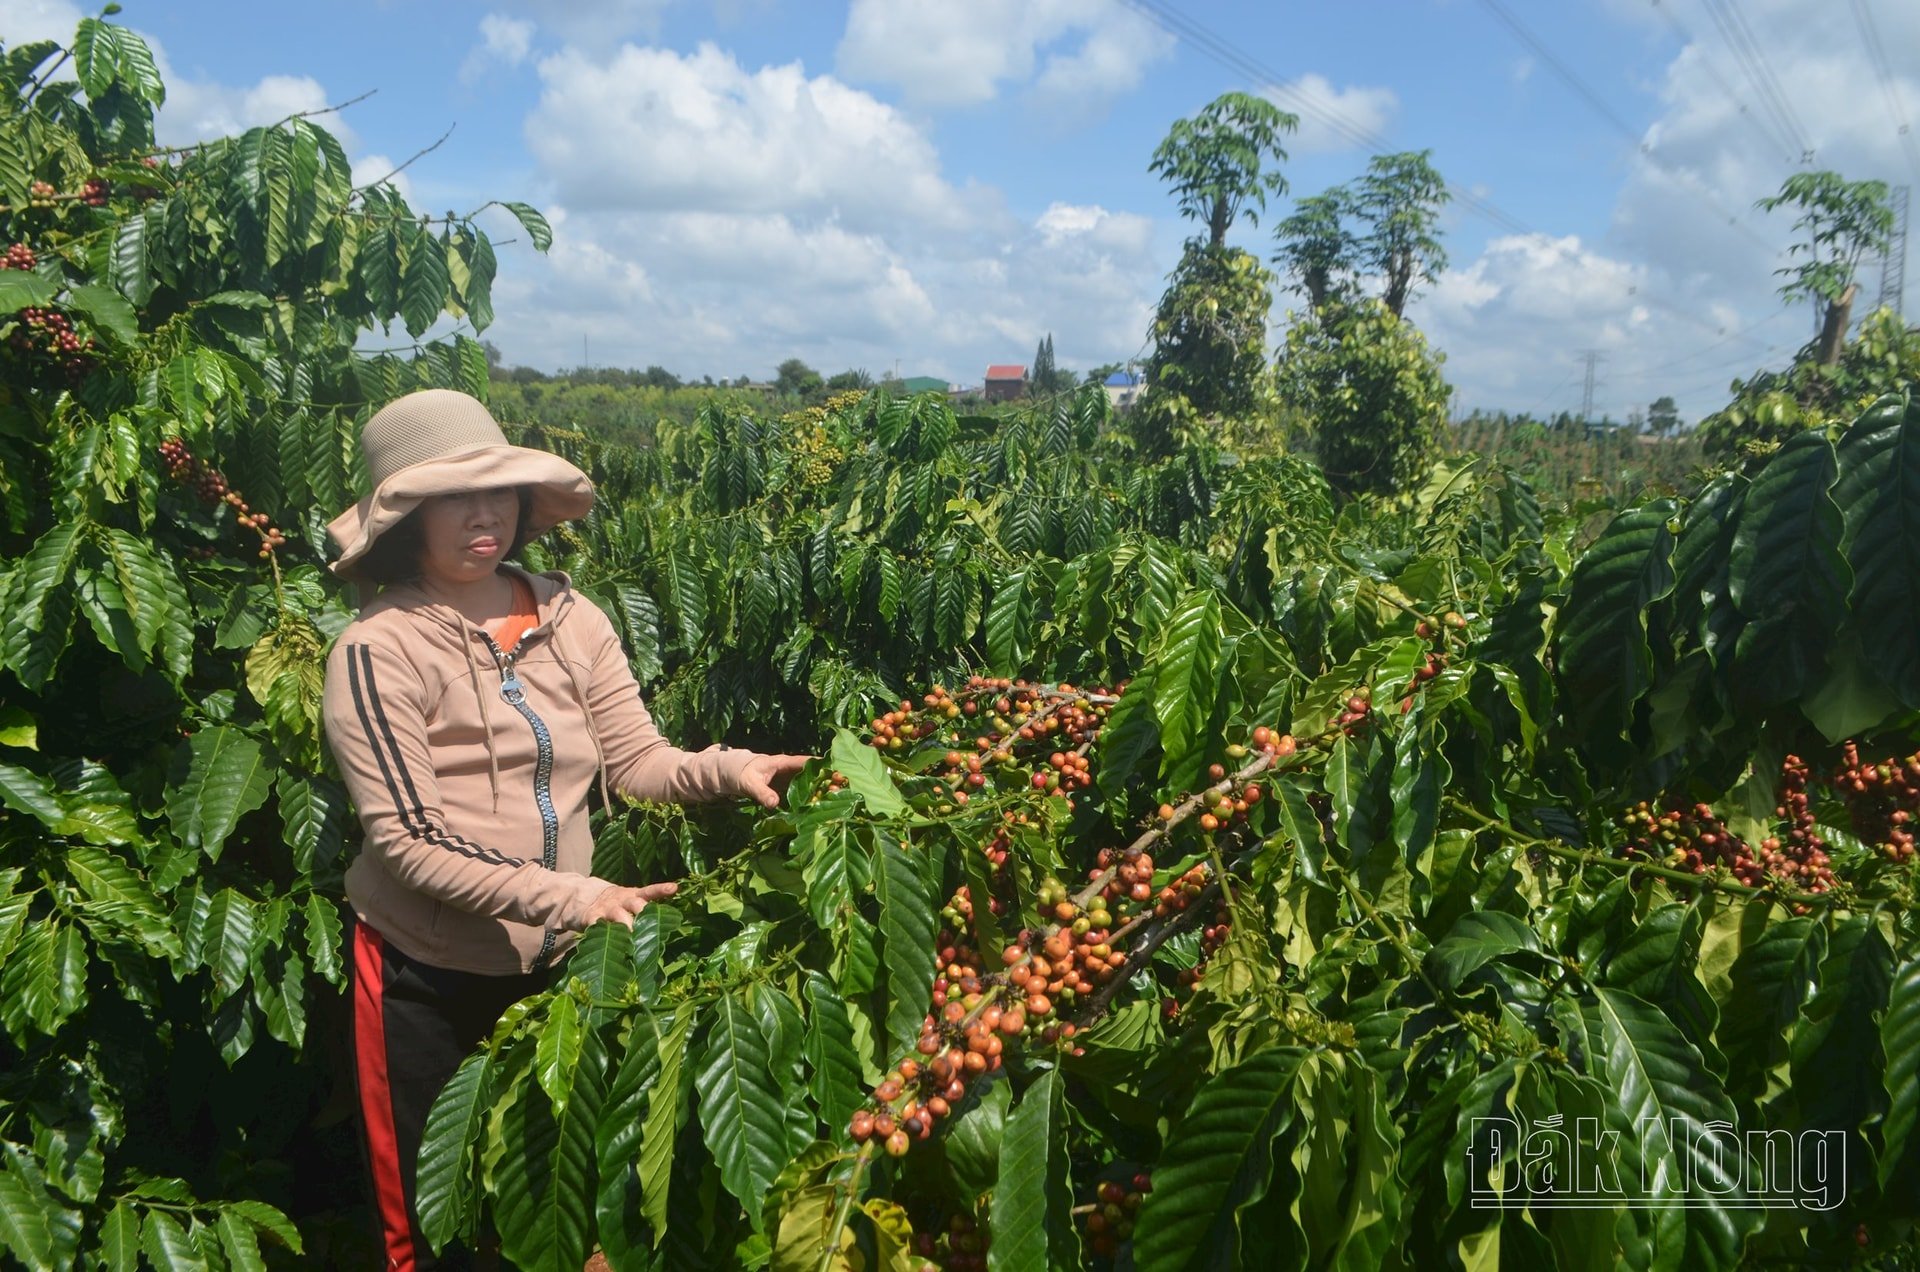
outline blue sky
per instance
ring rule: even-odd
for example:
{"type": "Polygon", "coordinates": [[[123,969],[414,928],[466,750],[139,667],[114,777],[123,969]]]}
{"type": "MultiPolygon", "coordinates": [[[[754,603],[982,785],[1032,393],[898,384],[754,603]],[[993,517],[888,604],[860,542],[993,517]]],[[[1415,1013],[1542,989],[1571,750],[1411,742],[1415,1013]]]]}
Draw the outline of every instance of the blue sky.
{"type": "MultiPolygon", "coordinates": [[[[1670,393],[1690,418],[1719,404],[1729,377],[1783,362],[1810,333],[1811,314],[1773,296],[1789,223],[1751,210],[1813,148],[1815,166],[1920,186],[1920,147],[1902,148],[1900,120],[1920,124],[1920,4],[1865,0],[1894,76],[1883,86],[1851,4],[1817,0],[1365,0],[1341,4],[1170,0],[482,0],[335,0],[327,5],[131,0],[123,17],[158,45],[173,95],[161,124],[171,139],[203,137],[378,90],[335,119],[363,180],[454,131],[399,178],[419,208],[463,210],[495,197],[533,201],[556,221],[553,253],[505,248],[492,339],[511,363],[663,365],[683,375],[766,376],[781,359],[977,382],[987,362],[1026,361],[1046,333],[1070,368],[1143,356],[1148,316],[1189,228],[1145,165],[1170,123],[1228,89],[1267,91],[1303,116],[1283,169],[1295,196],[1314,193],[1363,171],[1369,148],[1432,149],[1435,165],[1463,193],[1444,219],[1451,267],[1411,312],[1447,357],[1460,408],[1578,409],[1586,348],[1601,352],[1595,407],[1618,417],[1670,393]],[[1785,100],[1781,120],[1763,104],[1767,75],[1785,100]],[[1757,63],[1734,55],[1741,37],[1760,50],[1757,63]]],[[[0,36],[69,32],[79,11],[67,0],[0,0],[0,36]]],[[[1234,237],[1264,258],[1287,198],[1234,237]]],[[[1869,302],[1880,289],[1877,264],[1862,279],[1869,302]]]]}

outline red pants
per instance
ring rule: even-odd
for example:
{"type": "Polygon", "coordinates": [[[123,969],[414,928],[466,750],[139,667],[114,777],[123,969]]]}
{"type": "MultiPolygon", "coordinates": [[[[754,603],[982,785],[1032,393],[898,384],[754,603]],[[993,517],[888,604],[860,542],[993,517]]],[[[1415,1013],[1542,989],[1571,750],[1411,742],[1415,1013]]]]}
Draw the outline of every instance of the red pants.
{"type": "Polygon", "coordinates": [[[464,1256],[454,1250],[437,1259],[420,1234],[414,1203],[417,1156],[430,1106],[463,1059],[476,1048],[511,1004],[548,987],[550,972],[510,976],[491,976],[436,968],[405,957],[365,923],[354,924],[352,983],[355,1067],[364,1135],[387,1268],[404,1271],[464,1266],[464,1256]]]}

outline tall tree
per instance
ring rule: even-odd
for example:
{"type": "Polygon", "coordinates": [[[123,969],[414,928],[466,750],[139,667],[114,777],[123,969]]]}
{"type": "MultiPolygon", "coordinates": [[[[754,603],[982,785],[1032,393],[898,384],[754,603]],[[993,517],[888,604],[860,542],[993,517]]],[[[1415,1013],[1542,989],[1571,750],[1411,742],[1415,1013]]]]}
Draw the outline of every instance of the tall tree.
{"type": "Polygon", "coordinates": [[[1155,152],[1148,169],[1168,181],[1174,190],[1181,215],[1207,225],[1209,246],[1220,248],[1234,219],[1243,215],[1255,225],[1269,194],[1285,193],[1287,186],[1277,164],[1288,158],[1280,143],[1281,134],[1297,130],[1298,117],[1255,95],[1231,91],[1217,98],[1194,117],[1177,121],[1155,152]]]}
{"type": "Polygon", "coordinates": [[[1268,194],[1285,192],[1286,184],[1276,164],[1286,159],[1279,137],[1298,127],[1298,118],[1261,97],[1227,92],[1192,118],[1177,120],[1155,152],[1148,169],[1170,183],[1181,215],[1207,225],[1207,238],[1189,238],[1156,313],[1153,328],[1155,347],[1146,369],[1142,408],[1132,413],[1129,425],[1136,445],[1146,456],[1165,457],[1187,440],[1217,441],[1227,424],[1256,423],[1272,412],[1271,373],[1266,361],[1265,324],[1271,301],[1272,277],[1249,252],[1225,245],[1226,234],[1238,216],[1257,224],[1268,194]]]}
{"type": "Polygon", "coordinates": [[[1411,489],[1425,473],[1440,445],[1450,392],[1440,370],[1444,357],[1430,349],[1415,326],[1389,311],[1382,300],[1364,299],[1351,303],[1331,303],[1311,321],[1294,324],[1276,366],[1280,399],[1311,423],[1314,448],[1329,484],[1342,495],[1385,494],[1411,489]]]}
{"type": "Polygon", "coordinates": [[[1232,425],[1248,426],[1256,433],[1272,417],[1272,373],[1267,357],[1266,329],[1273,277],[1251,254],[1237,248],[1211,246],[1197,239],[1190,239],[1158,307],[1153,324],[1154,348],[1147,364],[1141,408],[1129,416],[1129,427],[1140,450],[1149,457],[1167,456],[1188,441],[1218,442],[1232,425]]]}
{"type": "Polygon", "coordinates": [[[1363,267],[1384,277],[1382,300],[1393,315],[1400,317],[1419,282],[1430,282],[1446,268],[1447,259],[1436,234],[1439,211],[1449,198],[1444,180],[1430,162],[1431,150],[1375,156],[1351,194],[1355,212],[1371,226],[1361,245],[1363,267]]]}
{"type": "Polygon", "coordinates": [[[820,374],[800,359],[796,357],[787,359],[776,370],[775,387],[780,393],[795,396],[803,396],[821,389],[824,383],[820,374]]]}
{"type": "Polygon", "coordinates": [[[1290,279],[1289,286],[1306,297],[1310,310],[1316,311],[1348,290],[1358,262],[1359,242],[1344,222],[1351,209],[1351,192],[1344,186],[1337,186],[1323,193],[1298,200],[1293,213],[1275,226],[1275,236],[1280,248],[1272,259],[1284,267],[1290,279]]]}
{"type": "Polygon", "coordinates": [[[1672,396],[1663,396],[1656,399],[1650,404],[1647,414],[1647,425],[1650,432],[1658,436],[1668,436],[1678,431],[1682,423],[1672,396]]]}
{"type": "Polygon", "coordinates": [[[1839,358],[1857,289],[1856,272],[1863,257],[1886,250],[1894,222],[1887,184],[1874,180],[1850,182],[1831,171],[1797,173],[1787,179],[1777,194],[1760,199],[1756,206],[1769,212],[1785,206],[1801,211],[1792,228],[1805,236],[1789,246],[1789,256],[1802,258],[1774,272],[1789,279],[1779,290],[1786,300],[1807,299],[1813,303],[1820,322],[1813,359],[1821,365],[1833,365],[1839,358]]]}
{"type": "Polygon", "coordinates": [[[1034,394],[1052,393],[1055,389],[1056,371],[1052,339],[1050,332],[1038,343],[1029,377],[1029,391],[1034,394]]]}

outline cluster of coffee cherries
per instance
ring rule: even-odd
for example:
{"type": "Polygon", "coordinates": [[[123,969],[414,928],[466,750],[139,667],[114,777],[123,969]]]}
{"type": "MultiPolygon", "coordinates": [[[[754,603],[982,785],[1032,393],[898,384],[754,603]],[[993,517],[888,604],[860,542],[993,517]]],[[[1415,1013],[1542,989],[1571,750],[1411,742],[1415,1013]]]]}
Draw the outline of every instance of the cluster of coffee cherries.
{"type": "Polygon", "coordinates": [[[6,250],[4,255],[0,255],[0,269],[24,271],[31,271],[37,267],[37,253],[26,243],[13,243],[6,250]]]}
{"type": "MultiPolygon", "coordinates": [[[[1257,783],[1249,782],[1221,793],[1211,803],[1206,805],[1198,820],[1199,829],[1208,833],[1242,824],[1246,821],[1248,811],[1264,797],[1263,789],[1257,783]]],[[[1209,767],[1209,777],[1217,783],[1225,780],[1227,775],[1224,765],[1214,764],[1209,767]]],[[[1161,809],[1162,820],[1170,819],[1172,806],[1163,805],[1161,809]]]]}
{"type": "MultiPolygon", "coordinates": [[[[965,734],[974,733],[970,746],[990,763],[1009,763],[1019,744],[1057,736],[1074,748],[1092,742],[1106,716],[1106,706],[1092,702],[1070,684],[1049,687],[1012,679],[972,676],[958,696],[942,686],[934,686],[917,705],[903,698],[896,709],[873,719],[869,743],[882,750],[899,751],[909,743],[940,735],[966,749],[965,734]]],[[[1108,697],[1106,689],[1085,691],[1093,697],[1108,697]]]]}
{"type": "Polygon", "coordinates": [[[69,318],[58,310],[42,307],[28,307],[19,311],[17,318],[19,324],[8,339],[15,351],[47,358],[64,372],[70,383],[77,383],[93,369],[95,342],[90,338],[82,339],[74,329],[69,318]]]}
{"type": "Polygon", "coordinates": [[[947,930],[940,932],[931,1011],[926,1015],[914,1055],[900,1061],[873,1090],[871,1106],[854,1112],[848,1130],[855,1142],[877,1141],[890,1156],[904,1156],[914,1139],[928,1139],[937,1125],[965,1098],[970,1081],[1000,1069],[1005,1046],[1026,1028],[1026,1014],[1019,1006],[1003,1008],[990,992],[989,979],[983,974],[978,955],[961,931],[947,930]]]}
{"type": "Polygon", "coordinates": [[[102,178],[93,178],[86,180],[77,192],[63,196],[53,184],[43,180],[36,180],[29,187],[29,205],[38,208],[51,207],[62,201],[77,201],[94,208],[105,206],[111,196],[112,188],[110,182],[102,178]]]}
{"type": "MultiPolygon", "coordinates": [[[[952,932],[965,933],[974,931],[974,911],[970,886],[962,884],[942,907],[941,914],[942,920],[952,932]]],[[[988,899],[989,911],[996,916],[1002,913],[1002,904],[999,898],[990,895],[988,899]]],[[[936,996],[935,1006],[939,1005],[938,995],[942,987],[936,982],[934,987],[936,996]]]]}
{"type": "Polygon", "coordinates": [[[1092,743],[1104,722],[1110,706],[1095,703],[1081,693],[1096,698],[1116,697],[1125,687],[1097,687],[1084,691],[1064,682],[1051,688],[1027,683],[1024,679],[969,677],[966,701],[962,703],[963,714],[981,716],[999,733],[1028,743],[1056,736],[1072,747],[1092,743]]]}
{"type": "Polygon", "coordinates": [[[917,704],[907,699],[870,721],[869,744],[883,752],[900,752],[916,746],[945,746],[945,754],[925,772],[936,790],[926,806],[936,814],[952,813],[995,787],[1064,794],[1071,805],[1074,792],[1093,786],[1093,776],[1086,756],[1111,706],[1106,689],[1080,690],[1070,685],[1042,686],[1019,680],[973,676],[958,694],[935,685],[917,704]]]}
{"type": "Polygon", "coordinates": [[[1371,720],[1371,688],[1363,684],[1355,688],[1344,701],[1341,709],[1328,719],[1329,729],[1337,729],[1349,736],[1356,736],[1365,731],[1371,720]]]}
{"type": "Polygon", "coordinates": [[[1084,754],[1077,750],[1051,753],[1044,768],[1037,768],[1030,780],[1035,789],[1050,791],[1061,790],[1069,793],[1092,786],[1093,778],[1089,762],[1084,754]]]}
{"type": "Polygon", "coordinates": [[[1025,931],[1001,953],[1010,986],[1025,996],[1024,1003],[1032,1028],[1044,1044],[1071,1038],[1077,1028],[1071,1021],[1047,1022],[1056,1011],[1067,1012],[1126,967],[1126,953],[1115,945],[1116,918],[1103,889],[1083,910],[1058,880],[1046,880],[1036,894],[1043,929],[1025,931]]]}
{"type": "Polygon", "coordinates": [[[261,542],[258,555],[263,559],[270,557],[287,541],[264,512],[254,512],[240,493],[229,487],[223,474],[191,453],[182,439],[176,437],[162,441],[158,453],[172,479],[190,488],[201,501],[211,505],[226,504],[234,510],[238,524],[255,532],[261,542]]]}
{"type": "Polygon", "coordinates": [[[1640,801],[1621,815],[1620,821],[1629,836],[1621,855],[1644,858],[1669,867],[1703,876],[1717,867],[1726,867],[1740,882],[1756,886],[1762,881],[1764,870],[1745,841],[1731,831],[1708,804],[1676,805],[1662,810],[1648,801],[1640,801]]]}
{"type": "Polygon", "coordinates": [[[1196,864],[1162,888],[1155,899],[1154,914],[1156,918],[1165,918],[1185,911],[1204,890],[1208,883],[1211,870],[1206,862],[1196,864]]]}
{"type": "Polygon", "coordinates": [[[1442,617],[1438,626],[1426,619],[1419,620],[1415,627],[1415,635],[1420,639],[1430,641],[1442,646],[1453,637],[1449,634],[1463,632],[1468,625],[1465,617],[1455,611],[1448,611],[1442,617]]]}
{"type": "MultiPolygon", "coordinates": [[[[1156,918],[1164,919],[1187,912],[1205,892],[1211,877],[1211,866],[1203,862],[1194,865],[1160,890],[1155,900],[1153,913],[1156,918]]],[[[1217,905],[1207,926],[1202,929],[1198,956],[1193,966],[1181,969],[1176,978],[1181,990],[1191,990],[1203,979],[1206,966],[1215,952],[1223,945],[1230,930],[1230,912],[1223,903],[1217,905]]],[[[1181,1005],[1179,997],[1167,995],[1161,999],[1162,1018],[1171,1021],[1178,1017],[1181,1005]]]]}
{"type": "Polygon", "coordinates": [[[1015,814],[1009,812],[1003,816],[1003,825],[997,828],[981,849],[996,881],[1002,877],[1008,860],[1012,842],[1011,827],[1015,814]]]}
{"type": "Polygon", "coordinates": [[[914,1246],[916,1255],[922,1260],[915,1272],[984,1272],[988,1265],[987,1256],[990,1245],[990,1233],[987,1225],[969,1214],[956,1214],[951,1216],[938,1234],[927,1232],[916,1233],[914,1246]]]}
{"type": "Polygon", "coordinates": [[[1085,1229],[1090,1252],[1097,1258],[1112,1259],[1118,1254],[1121,1244],[1132,1237],[1138,1213],[1152,1187],[1150,1175],[1142,1170],[1134,1174],[1129,1182],[1113,1179],[1101,1181],[1096,1188],[1094,1201],[1079,1213],[1085,1229]]]}
{"type": "Polygon", "coordinates": [[[1841,762],[1831,781],[1847,806],[1854,832],[1864,841],[1876,845],[1884,857],[1896,863],[1910,861],[1915,853],[1914,821],[1920,810],[1920,754],[1887,758],[1877,762],[1863,762],[1856,742],[1849,741],[1843,746],[1841,762]]]}
{"type": "Polygon", "coordinates": [[[1181,970],[1178,979],[1183,986],[1190,988],[1199,984],[1213,955],[1225,944],[1231,929],[1231,912],[1223,902],[1216,907],[1210,924],[1202,928],[1198,956],[1193,966],[1181,970]]]}
{"type": "Polygon", "coordinates": [[[873,719],[870,724],[871,735],[869,742],[878,750],[899,751],[912,742],[932,734],[939,728],[933,721],[916,719],[913,704],[903,698],[898,708],[873,719]]]}
{"type": "MultiPolygon", "coordinates": [[[[1130,855],[1124,850],[1103,847],[1096,856],[1097,867],[1089,871],[1089,880],[1097,879],[1111,871],[1111,875],[1103,885],[1098,900],[1110,903],[1117,910],[1131,903],[1138,907],[1153,899],[1152,879],[1155,871],[1154,859],[1143,849],[1130,855]]],[[[1107,916],[1108,906],[1097,904],[1087,917],[1094,926],[1105,926],[1097,921],[1107,916]]]]}
{"type": "Polygon", "coordinates": [[[1401,688],[1400,713],[1405,715],[1411,711],[1415,695],[1429,682],[1438,676],[1449,663],[1449,657],[1443,649],[1427,652],[1422,663],[1415,667],[1410,680],[1401,688]]]}
{"type": "Polygon", "coordinates": [[[1825,842],[1818,833],[1809,793],[1811,778],[1810,766],[1799,756],[1790,754],[1783,761],[1776,814],[1788,824],[1783,836],[1769,836],[1761,841],[1759,855],[1761,863],[1771,875],[1795,879],[1811,892],[1826,892],[1834,883],[1825,842]]]}
{"type": "Polygon", "coordinates": [[[802,487],[818,487],[827,484],[846,457],[845,451],[836,445],[823,423],[825,412],[819,408],[810,408],[803,421],[799,421],[793,435],[790,454],[793,471],[802,487]]]}
{"type": "MultiPolygon", "coordinates": [[[[1249,809],[1264,799],[1264,791],[1256,782],[1247,783],[1212,791],[1197,820],[1199,828],[1207,833],[1244,823],[1249,809]]],[[[1297,747],[1294,737],[1262,724],[1251,731],[1252,746],[1233,744],[1226,747],[1225,754],[1230,760],[1241,761],[1254,751],[1279,759],[1295,754],[1297,747]]],[[[1218,787],[1228,779],[1228,769],[1223,763],[1213,763],[1207,769],[1208,780],[1218,787]]],[[[1180,806],[1174,803],[1162,803],[1158,809],[1158,819],[1163,826],[1173,820],[1180,806]]],[[[1187,797],[1182,795],[1179,805],[1184,805],[1187,797]]]]}

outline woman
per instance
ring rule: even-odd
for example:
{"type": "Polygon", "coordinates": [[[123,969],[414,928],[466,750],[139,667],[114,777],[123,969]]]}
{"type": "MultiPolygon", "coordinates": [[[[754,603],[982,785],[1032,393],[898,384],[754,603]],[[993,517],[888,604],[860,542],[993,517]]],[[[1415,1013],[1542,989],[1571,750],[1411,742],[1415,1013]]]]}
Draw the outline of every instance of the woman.
{"type": "Polygon", "coordinates": [[[345,876],[354,915],[353,983],[356,1071],[388,1267],[434,1266],[413,1212],[415,1162],[427,1111],[448,1078],[512,1002],[541,989],[582,930],[600,920],[627,924],[645,905],[674,893],[673,882],[628,888],[592,876],[587,796],[594,785],[637,799],[682,802],[747,797],[771,808],[806,757],[712,748],[694,754],[676,749],[654,728],[612,624],[596,606],[575,596],[564,573],[534,575],[507,561],[525,541],[591,508],[589,478],[559,456],[510,445],[482,403],[464,393],[427,389],[395,400],[368,420],[361,442],[374,491],[329,525],[340,554],[332,569],[364,586],[384,585],[331,649],[325,684],[325,732],[361,819],[365,843],[345,876]]]}

